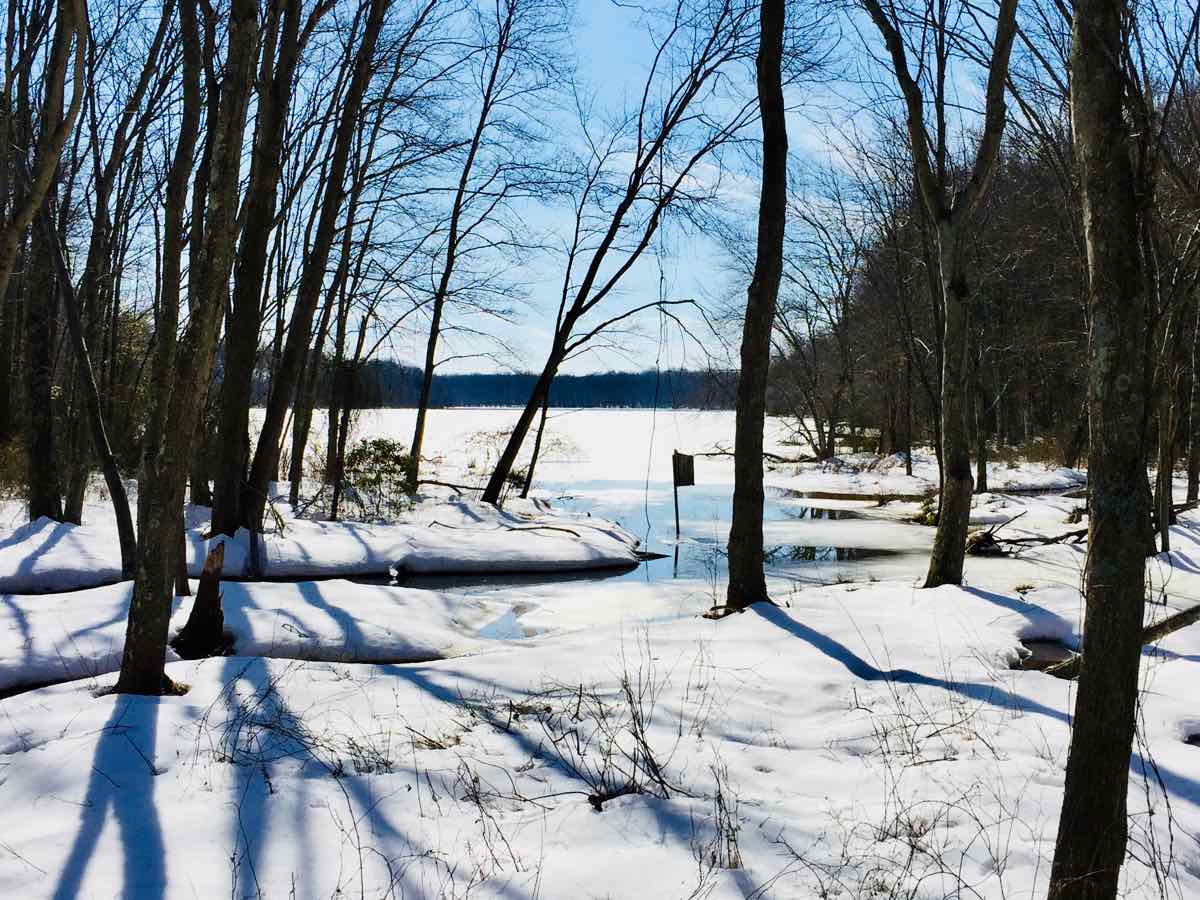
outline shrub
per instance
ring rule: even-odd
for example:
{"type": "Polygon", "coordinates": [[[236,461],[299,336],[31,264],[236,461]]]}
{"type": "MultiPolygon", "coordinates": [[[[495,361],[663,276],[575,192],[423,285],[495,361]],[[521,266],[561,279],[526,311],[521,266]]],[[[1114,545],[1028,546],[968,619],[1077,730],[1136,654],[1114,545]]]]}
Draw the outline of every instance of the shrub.
{"type": "Polygon", "coordinates": [[[937,526],[939,517],[938,515],[937,496],[931,493],[922,500],[919,511],[913,515],[912,520],[914,523],[927,526],[937,526]]]}
{"type": "Polygon", "coordinates": [[[361,439],[347,454],[343,475],[351,490],[346,491],[346,497],[361,506],[364,515],[382,517],[395,514],[411,506],[411,498],[407,491],[407,477],[412,465],[412,456],[402,443],[385,438],[361,439]]]}
{"type": "Polygon", "coordinates": [[[27,477],[27,461],[23,446],[19,439],[14,439],[6,443],[0,443],[0,500],[14,500],[25,496],[27,477]]]}
{"type": "Polygon", "coordinates": [[[1016,468],[1021,462],[1040,463],[1050,466],[1063,466],[1065,455],[1058,439],[1045,437],[1036,437],[1016,445],[999,445],[994,448],[993,455],[995,459],[1010,468],[1016,468]]]}

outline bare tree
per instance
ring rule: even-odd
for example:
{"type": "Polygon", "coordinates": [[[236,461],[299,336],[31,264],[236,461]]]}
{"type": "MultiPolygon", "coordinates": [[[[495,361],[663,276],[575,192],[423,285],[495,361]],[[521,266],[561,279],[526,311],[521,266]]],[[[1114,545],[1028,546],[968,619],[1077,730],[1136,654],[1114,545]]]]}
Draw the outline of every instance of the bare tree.
{"type": "Polygon", "coordinates": [[[553,339],[545,364],[500,456],[481,497],[485,502],[498,503],[523,444],[561,364],[604,331],[646,310],[691,302],[680,300],[648,302],[598,322],[592,317],[650,245],[665,217],[675,209],[698,205],[708,196],[696,172],[719,148],[738,137],[756,113],[756,103],[724,96],[725,69],[748,58],[756,30],[757,4],[738,0],[675,0],[662,32],[656,35],[656,52],[637,108],[602,141],[586,133],[589,151],[580,175],[578,193],[574,200],[574,223],[553,339]],[[629,159],[631,163],[622,183],[610,183],[612,165],[629,159]],[[578,267],[584,272],[577,283],[574,279],[578,267]]]}
{"type": "Polygon", "coordinates": [[[761,191],[759,205],[757,250],[754,272],[748,291],[741,350],[741,365],[738,386],[735,443],[735,475],[728,553],[729,577],[726,604],[730,610],[740,610],[753,603],[769,600],[765,582],[762,527],[764,499],[763,478],[763,436],[768,373],[776,304],[783,267],[783,248],[787,214],[787,136],[782,71],[785,19],[785,0],[762,0],[760,16],[760,32],[756,81],[763,135],[761,191]]]}
{"type": "Polygon", "coordinates": [[[76,294],[50,215],[44,211],[40,217],[50,251],[58,292],[67,313],[68,328],[83,382],[92,444],[99,457],[115,514],[121,558],[122,577],[133,577],[136,556],[136,537],[125,487],[109,442],[107,427],[82,320],[81,304],[76,294]]]}
{"type": "Polygon", "coordinates": [[[1089,274],[1090,344],[1089,352],[1090,498],[1083,655],[1049,895],[1054,900],[1073,898],[1115,898],[1127,837],[1126,801],[1130,756],[1135,724],[1144,604],[1144,525],[1148,513],[1145,494],[1146,293],[1137,238],[1139,201],[1130,152],[1130,132],[1124,104],[1123,41],[1128,10],[1123,0],[1080,0],[1075,4],[1071,64],[1071,102],[1075,155],[1080,171],[1089,274]]]}
{"type": "Polygon", "coordinates": [[[891,6],[887,12],[878,0],[862,0],[865,8],[882,36],[904,101],[913,164],[923,208],[936,233],[936,267],[941,297],[944,329],[941,390],[942,454],[943,470],[939,521],[925,586],[961,583],[971,497],[973,489],[967,419],[969,313],[972,296],[970,273],[965,268],[967,246],[973,220],[996,169],[1006,117],[1005,95],[1008,65],[1016,29],[1017,0],[1000,0],[988,69],[984,118],[973,165],[964,185],[954,189],[948,164],[945,81],[949,56],[948,4],[943,0],[937,4],[932,24],[934,53],[933,107],[936,125],[932,147],[927,129],[924,90],[910,70],[899,10],[891,6]]]}
{"type": "MultiPolygon", "coordinates": [[[[304,265],[285,347],[272,383],[263,423],[249,475],[244,520],[255,531],[260,527],[266,503],[268,483],[278,466],[281,437],[288,408],[293,398],[311,334],[313,318],[322,293],[329,258],[346,194],[346,173],[364,97],[375,68],[375,51],[391,0],[370,0],[360,11],[365,13],[362,35],[354,59],[353,69],[335,133],[333,150],[325,183],[315,235],[304,265]]],[[[412,40],[420,33],[436,4],[433,0],[427,0],[407,28],[401,42],[412,40]]]]}
{"type": "MultiPolygon", "coordinates": [[[[60,159],[83,102],[87,30],[86,14],[81,0],[64,0],[53,5],[46,3],[18,21],[13,11],[8,18],[4,127],[10,141],[3,150],[12,157],[5,160],[6,180],[5,214],[0,224],[0,298],[6,298],[14,264],[28,230],[46,200],[55,196],[60,177],[60,159]],[[42,99],[36,118],[32,107],[33,81],[40,74],[42,99]],[[16,77],[16,110],[8,106],[16,77]],[[71,80],[69,103],[67,98],[68,76],[71,80]]],[[[52,407],[53,355],[57,311],[49,249],[43,233],[36,228],[29,238],[25,260],[27,270],[24,333],[26,348],[25,378],[29,400],[26,451],[28,470],[28,511],[30,518],[64,518],[59,473],[55,463],[57,439],[52,407]]]]}
{"type": "Polygon", "coordinates": [[[206,193],[202,247],[192,243],[189,254],[196,288],[185,333],[177,342],[176,331],[181,275],[183,209],[199,122],[202,56],[195,0],[179,0],[184,54],[184,116],[168,183],[168,232],[165,236],[164,264],[154,366],[158,391],[144,445],[138,509],[138,557],[121,668],[116,691],[155,695],[173,689],[163,670],[174,579],[182,551],[182,512],[193,439],[203,397],[194,387],[209,382],[232,267],[237,226],[239,174],[248,104],[253,83],[258,34],[258,18],[255,0],[232,0],[229,10],[227,51],[216,118],[211,122],[211,182],[206,193]]]}
{"type": "Polygon", "coordinates": [[[515,245],[512,201],[535,191],[542,176],[536,165],[526,163],[538,138],[529,122],[538,97],[569,76],[553,52],[566,24],[562,0],[498,0],[490,13],[479,14],[477,25],[482,61],[471,77],[479,86],[478,109],[451,200],[441,267],[433,291],[424,366],[412,442],[408,490],[417,490],[427,414],[447,301],[453,297],[452,284],[460,258],[505,244],[515,245]],[[488,234],[495,230],[502,232],[497,237],[488,234]]]}
{"type": "MultiPolygon", "coordinates": [[[[61,153],[74,127],[84,95],[85,55],[87,40],[87,19],[83,0],[58,0],[52,41],[44,67],[43,98],[38,139],[34,157],[27,173],[23,173],[24,188],[16,196],[0,227],[0,297],[5,296],[20,241],[41,207],[55,179],[61,153]],[[64,95],[69,74],[72,80],[69,104],[64,95]]],[[[26,55],[10,68],[6,66],[4,91],[5,121],[9,121],[12,78],[15,70],[32,67],[36,44],[26,45],[26,55]]],[[[9,14],[9,34],[6,42],[10,55],[14,50],[12,30],[17,7],[12,5],[9,14]]]]}
{"type": "Polygon", "coordinates": [[[785,242],[783,281],[787,288],[781,296],[775,322],[778,365],[790,374],[772,385],[794,412],[795,428],[820,460],[836,454],[836,432],[844,417],[849,419],[852,434],[857,424],[853,415],[858,349],[852,335],[850,309],[863,267],[864,241],[862,216],[855,211],[866,205],[852,194],[851,182],[830,165],[799,176],[809,183],[788,202],[788,216],[794,221],[793,236],[785,242]]]}
{"type": "Polygon", "coordinates": [[[322,0],[303,18],[301,0],[273,0],[269,9],[263,55],[257,87],[258,99],[257,125],[249,183],[243,204],[245,220],[238,252],[229,318],[226,324],[224,370],[221,385],[217,473],[213,507],[213,532],[232,534],[243,524],[244,492],[249,449],[248,422],[252,381],[263,314],[262,302],[269,238],[276,219],[276,199],[283,166],[283,135],[295,87],[294,80],[302,52],[320,20],[333,4],[332,0],[322,0]]]}

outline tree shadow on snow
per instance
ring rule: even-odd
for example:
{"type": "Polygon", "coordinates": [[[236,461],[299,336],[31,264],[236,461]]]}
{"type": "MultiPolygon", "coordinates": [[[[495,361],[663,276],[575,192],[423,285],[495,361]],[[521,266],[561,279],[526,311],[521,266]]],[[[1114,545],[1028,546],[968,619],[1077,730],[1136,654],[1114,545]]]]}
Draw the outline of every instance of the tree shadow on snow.
{"type": "Polygon", "coordinates": [[[79,828],[53,894],[55,900],[68,900],[80,895],[83,880],[109,816],[116,820],[122,851],[122,897],[151,900],[165,896],[166,862],[162,830],[155,801],[155,779],[157,772],[154,766],[159,709],[162,698],[124,695],[114,697],[112,714],[101,732],[92,762],[90,778],[81,810],[79,828]]]}
{"type": "Polygon", "coordinates": [[[1053,622],[1058,633],[1073,633],[1077,630],[1075,625],[1060,615],[1028,600],[1018,598],[972,586],[963,586],[962,590],[966,593],[1023,616],[1031,625],[1038,626],[1053,622]]]}
{"type": "MultiPolygon", "coordinates": [[[[304,768],[313,767],[318,778],[334,778],[346,803],[335,819],[344,841],[342,850],[359,856],[356,875],[353,861],[346,873],[351,882],[365,879],[359,884],[338,884],[338,890],[372,896],[373,882],[386,871],[392,883],[377,895],[429,896],[423,866],[409,864],[419,860],[437,866],[438,849],[424,846],[381,809],[386,802],[401,797],[401,818],[417,815],[417,801],[404,784],[381,792],[380,785],[387,785],[386,776],[364,776],[349,770],[336,773],[329,768],[332,758],[320,758],[316,748],[310,745],[302,717],[289,705],[283,694],[285,673],[274,672],[263,657],[231,657],[224,661],[222,694],[218,702],[234,725],[233,742],[245,745],[223,744],[234,770],[235,820],[230,824],[234,863],[231,892],[235,896],[270,896],[269,886],[260,882],[260,866],[271,826],[287,827],[271,807],[285,796],[295,811],[286,840],[296,861],[305,866],[321,862],[313,842],[311,816],[331,807],[309,802],[309,779],[292,777],[279,766],[285,760],[299,760],[304,768]],[[362,861],[371,859],[383,867],[366,874],[362,861]],[[268,730],[255,733],[256,723],[268,725],[268,730]]],[[[309,892],[315,889],[310,869],[293,873],[309,892]]],[[[530,900],[532,895],[518,892],[514,886],[503,885],[499,892],[519,900],[530,900]]]]}
{"type": "Polygon", "coordinates": [[[22,557],[14,573],[17,578],[28,576],[32,574],[38,560],[52,550],[69,536],[73,528],[77,527],[51,521],[40,537],[40,543],[31,547],[22,557]]]}
{"type": "MultiPolygon", "coordinates": [[[[927,675],[907,669],[881,669],[859,656],[843,644],[793,619],[781,608],[767,604],[753,604],[751,609],[763,618],[808,643],[822,653],[841,664],[856,677],[865,681],[879,681],[939,688],[1007,710],[1018,710],[1044,715],[1070,726],[1072,717],[1067,713],[1009,691],[996,684],[956,681],[927,675]]],[[[1200,807],[1200,781],[1173,771],[1159,763],[1148,761],[1136,752],[1131,755],[1130,767],[1152,782],[1157,774],[1172,794],[1200,807]]]]}

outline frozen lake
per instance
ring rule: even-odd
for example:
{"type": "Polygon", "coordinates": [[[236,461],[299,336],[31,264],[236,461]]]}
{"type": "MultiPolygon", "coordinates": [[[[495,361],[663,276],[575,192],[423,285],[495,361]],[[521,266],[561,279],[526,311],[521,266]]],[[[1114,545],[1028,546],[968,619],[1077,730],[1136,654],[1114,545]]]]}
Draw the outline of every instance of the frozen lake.
{"type": "MultiPolygon", "coordinates": [[[[593,572],[579,577],[610,577],[648,581],[675,577],[723,582],[733,483],[732,456],[696,456],[696,486],[679,488],[679,537],[676,541],[671,459],[673,450],[703,455],[732,449],[736,414],[732,411],[617,409],[569,409],[551,412],[532,494],[567,510],[613,520],[642,539],[644,550],[664,557],[645,562],[633,570],[605,575],[593,572]]],[[[786,486],[796,467],[785,465],[767,473],[765,544],[771,564],[811,563],[831,579],[844,564],[927,547],[929,531],[880,518],[874,502],[803,499],[786,486]]],[[[424,476],[473,484],[486,478],[519,409],[432,409],[428,419],[424,476]]],[[[387,437],[409,445],[416,412],[411,409],[378,409],[359,412],[353,438],[387,437]]],[[[766,450],[789,459],[804,454],[806,449],[789,444],[787,422],[770,418],[766,431],[766,450]]],[[[319,410],[314,420],[315,456],[323,456],[324,414],[319,410]]],[[[519,465],[527,465],[531,437],[519,465]]],[[[496,578],[511,585],[513,577],[496,578]]]]}

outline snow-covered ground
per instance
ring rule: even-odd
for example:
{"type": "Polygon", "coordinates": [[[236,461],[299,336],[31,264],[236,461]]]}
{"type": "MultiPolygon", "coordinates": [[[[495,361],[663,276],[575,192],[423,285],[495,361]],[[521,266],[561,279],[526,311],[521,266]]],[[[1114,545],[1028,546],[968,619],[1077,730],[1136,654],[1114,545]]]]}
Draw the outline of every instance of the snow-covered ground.
{"type": "MultiPolygon", "coordinates": [[[[180,698],[96,697],[118,664],[128,585],[36,596],[0,595],[0,690],[72,676],[74,680],[0,699],[0,896],[267,897],[1031,897],[1044,895],[1057,822],[1074,684],[1017,668],[1026,640],[1051,639],[1078,646],[1084,545],[1035,547],[1014,558],[968,558],[965,586],[919,590],[932,530],[906,522],[918,503],[806,499],[791,492],[921,495],[936,477],[930,458],[918,456],[911,480],[895,462],[773,466],[767,544],[817,551],[774,555],[768,582],[778,604],[713,622],[699,615],[722,594],[719,542],[728,521],[729,457],[697,458],[697,489],[683,489],[682,549],[708,550],[709,567],[641,568],[630,576],[429,583],[422,587],[323,582],[224,584],[224,605],[237,656],[171,664],[171,676],[191,686],[180,698]]],[[[1200,625],[1173,634],[1144,655],[1141,719],[1130,785],[1131,845],[1122,888],[1128,897],[1200,897],[1200,748],[1187,742],[1200,732],[1200,625]]],[[[513,512],[581,519],[612,518],[653,548],[671,547],[670,450],[706,451],[732,445],[732,416],[721,413],[590,411],[553,418],[554,452],[541,472],[541,498],[562,497],[569,514],[519,506],[513,512]]],[[[1012,493],[1015,488],[1078,486],[1083,475],[1024,465],[993,470],[994,493],[977,498],[972,520],[1016,534],[1066,531],[1078,498],[1012,493]]],[[[1173,530],[1173,553],[1148,561],[1153,620],[1200,601],[1200,515],[1186,512],[1173,530]]],[[[498,431],[513,411],[438,411],[430,419],[438,475],[449,480],[487,467],[478,431],[498,431]]],[[[404,412],[389,412],[359,425],[407,439],[404,412]]],[[[406,527],[457,535],[427,524],[446,513],[429,503],[406,527]]],[[[330,559],[320,532],[296,531],[298,547],[330,559]]],[[[775,422],[769,449],[794,457],[775,422]]]]}
{"type": "MultiPolygon", "coordinates": [[[[290,517],[290,509],[283,504],[285,527],[260,536],[261,575],[272,578],[321,577],[385,574],[494,571],[515,572],[570,570],[631,566],[638,562],[637,539],[616,526],[538,509],[534,504],[515,501],[502,511],[485,504],[459,498],[444,498],[422,502],[399,523],[329,522],[290,517]]],[[[98,502],[89,504],[84,524],[77,526],[43,518],[17,527],[0,542],[0,591],[21,592],[64,590],[114,582],[121,577],[121,561],[110,510],[98,502]]],[[[250,534],[242,528],[234,539],[209,539],[209,510],[198,507],[190,509],[186,544],[189,573],[196,577],[214,543],[226,543],[224,572],[233,578],[250,575],[250,534]]]]}

